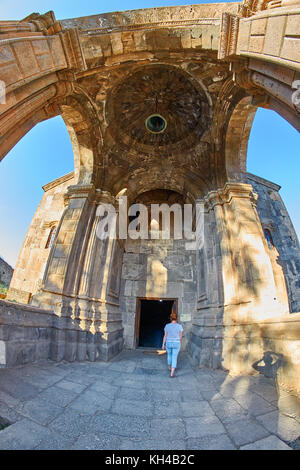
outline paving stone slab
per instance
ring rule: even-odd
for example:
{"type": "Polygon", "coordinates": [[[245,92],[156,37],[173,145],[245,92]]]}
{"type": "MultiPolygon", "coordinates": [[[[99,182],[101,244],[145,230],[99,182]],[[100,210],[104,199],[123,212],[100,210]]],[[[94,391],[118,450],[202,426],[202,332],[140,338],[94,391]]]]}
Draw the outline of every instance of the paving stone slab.
{"type": "Polygon", "coordinates": [[[113,400],[104,395],[100,392],[91,390],[87,390],[70,403],[69,408],[75,409],[79,412],[86,414],[93,415],[98,411],[102,412],[103,411],[108,411],[112,408],[113,400]]]}
{"type": "Polygon", "coordinates": [[[194,390],[182,390],[178,393],[180,393],[180,401],[184,402],[195,401],[193,400],[199,401],[205,399],[205,398],[196,387],[194,390]]]}
{"type": "Polygon", "coordinates": [[[88,386],[85,384],[81,384],[64,379],[63,379],[56,383],[55,382],[56,387],[61,388],[65,390],[72,391],[76,393],[80,393],[85,390],[88,386]]]}
{"type": "Polygon", "coordinates": [[[51,431],[47,436],[47,437],[40,442],[34,449],[37,450],[70,450],[73,443],[75,439],[74,437],[72,438],[65,435],[63,435],[53,431],[51,431]]]}
{"type": "Polygon", "coordinates": [[[199,401],[192,400],[188,402],[184,402],[180,403],[180,408],[181,406],[183,416],[189,418],[187,417],[208,416],[214,416],[214,412],[208,402],[204,400],[200,401],[199,401]]]}
{"type": "Polygon", "coordinates": [[[64,407],[66,406],[78,396],[78,393],[77,393],[73,391],[63,389],[56,386],[53,386],[46,389],[42,392],[39,395],[39,397],[54,404],[58,404],[59,406],[64,407]]]}
{"type": "Polygon", "coordinates": [[[224,398],[217,400],[211,400],[210,405],[220,420],[224,423],[229,423],[240,419],[246,416],[246,412],[244,408],[238,403],[234,400],[230,398],[224,398]]]}
{"type": "Polygon", "coordinates": [[[179,390],[170,390],[160,389],[157,387],[149,389],[149,393],[151,398],[154,402],[168,403],[167,404],[180,402],[181,395],[179,390]]]}
{"type": "Polygon", "coordinates": [[[144,389],[145,387],[145,383],[144,379],[143,381],[134,380],[133,378],[124,378],[118,377],[118,378],[113,380],[112,383],[113,385],[118,386],[124,386],[129,388],[144,389]]]}
{"type": "Polygon", "coordinates": [[[91,420],[91,416],[83,413],[71,408],[67,408],[66,410],[50,423],[49,428],[54,431],[58,431],[58,432],[71,438],[75,438],[82,434],[86,432],[89,424],[91,420]]]}
{"type": "Polygon", "coordinates": [[[221,434],[217,435],[206,436],[201,438],[191,438],[187,439],[186,449],[189,450],[235,450],[236,448],[232,441],[230,439],[227,434],[221,434]]]}
{"type": "Polygon", "coordinates": [[[150,428],[148,419],[144,417],[130,416],[125,416],[109,413],[104,413],[98,414],[98,413],[93,417],[89,427],[90,431],[94,431],[98,435],[104,432],[111,434],[122,436],[133,437],[137,437],[143,435],[145,439],[149,438],[149,432],[150,428]]]}
{"type": "Polygon", "coordinates": [[[141,367],[136,367],[135,374],[135,375],[139,376],[140,375],[145,377],[148,376],[161,376],[161,371],[157,370],[158,369],[153,369],[141,367]]]}
{"type": "Polygon", "coordinates": [[[204,437],[217,435],[222,434],[226,434],[226,430],[220,420],[215,416],[203,416],[196,418],[185,418],[186,432],[188,438],[200,438],[204,437]]]}
{"type": "Polygon", "coordinates": [[[49,429],[34,422],[25,418],[0,431],[0,450],[30,450],[35,448],[41,441],[47,437],[50,433],[49,429]]]}
{"type": "Polygon", "coordinates": [[[268,430],[267,430],[253,419],[249,418],[243,418],[243,419],[224,425],[231,438],[237,446],[241,446],[246,444],[253,443],[253,442],[269,436],[270,434],[268,430]]]}
{"type": "Polygon", "coordinates": [[[249,391],[245,394],[236,396],[235,399],[248,413],[254,416],[258,416],[276,410],[275,406],[268,402],[258,395],[249,391]]]}
{"type": "Polygon", "coordinates": [[[149,417],[153,415],[153,407],[151,402],[144,401],[140,401],[121,399],[116,399],[112,407],[112,412],[117,414],[124,415],[140,416],[149,417]]]}
{"type": "Polygon", "coordinates": [[[92,384],[95,380],[95,378],[90,376],[91,375],[84,374],[77,371],[73,372],[70,372],[72,373],[66,375],[65,378],[66,380],[81,384],[85,385],[87,386],[92,384]]]}
{"type": "Polygon", "coordinates": [[[32,376],[26,376],[26,378],[27,382],[38,387],[38,388],[42,390],[48,387],[53,385],[62,380],[62,379],[61,375],[51,374],[51,375],[43,373],[39,373],[32,376]]]}
{"type": "Polygon", "coordinates": [[[224,397],[220,393],[215,390],[217,389],[212,389],[207,391],[200,390],[202,391],[198,393],[201,393],[202,398],[207,400],[209,401],[223,399],[224,397]]]}
{"type": "Polygon", "coordinates": [[[63,408],[43,399],[38,396],[38,397],[23,403],[23,404],[19,409],[19,413],[26,417],[30,418],[34,421],[40,423],[38,424],[46,425],[54,419],[58,415],[63,412],[64,408],[63,408]]]}
{"type": "Polygon", "coordinates": [[[300,421],[300,402],[299,398],[295,396],[290,394],[291,395],[286,395],[279,398],[277,404],[278,408],[280,412],[281,413],[296,419],[299,423],[300,421]]]}
{"type": "Polygon", "coordinates": [[[143,390],[126,387],[120,387],[118,391],[117,398],[126,399],[128,400],[145,401],[149,400],[150,396],[150,392],[146,390],[143,390]]]}
{"type": "Polygon", "coordinates": [[[18,406],[21,402],[22,401],[1,390],[0,391],[0,401],[9,407],[13,408],[17,408],[18,406]]]}
{"type": "Polygon", "coordinates": [[[155,439],[135,441],[134,440],[126,439],[127,440],[122,439],[120,445],[120,450],[180,450],[185,450],[186,448],[185,441],[178,439],[171,440],[163,439],[155,439]]]}
{"type": "Polygon", "coordinates": [[[154,411],[153,416],[156,417],[165,418],[167,417],[172,418],[177,417],[181,417],[183,416],[183,412],[179,402],[178,406],[170,405],[170,401],[169,403],[161,402],[154,402],[154,411]]]}
{"type": "Polygon", "coordinates": [[[279,393],[276,387],[272,384],[267,384],[263,383],[265,384],[255,385],[251,385],[249,388],[250,391],[252,391],[260,396],[265,400],[271,402],[271,403],[279,399],[279,393]]]}
{"type": "Polygon", "coordinates": [[[21,380],[14,380],[10,379],[3,382],[2,381],[0,386],[2,391],[22,401],[28,400],[36,396],[41,392],[41,388],[21,380]]]}
{"type": "Polygon", "coordinates": [[[290,447],[277,437],[275,436],[269,436],[269,437],[259,440],[256,442],[241,447],[240,450],[292,450],[291,447],[290,447]]]}
{"type": "MultiPolygon", "coordinates": [[[[101,381],[97,381],[97,382],[92,383],[88,390],[92,390],[100,393],[108,398],[109,398],[113,399],[117,394],[120,388],[120,387],[101,381]]],[[[134,389],[130,389],[134,391],[136,390],[134,389]]]]}
{"type": "Polygon", "coordinates": [[[276,435],[285,441],[293,441],[300,436],[300,426],[299,422],[292,418],[282,414],[276,411],[260,416],[258,416],[257,419],[260,423],[272,433],[276,435]]]}
{"type": "Polygon", "coordinates": [[[7,406],[7,404],[0,401],[0,417],[5,419],[6,420],[10,423],[14,423],[24,418],[19,413],[12,408],[7,406]]]}
{"type": "Polygon", "coordinates": [[[120,439],[118,436],[104,433],[97,435],[93,433],[87,433],[82,435],[75,441],[71,447],[72,450],[116,450],[120,449],[120,439]]]}
{"type": "Polygon", "coordinates": [[[152,438],[161,438],[167,440],[181,439],[185,438],[185,429],[183,419],[179,418],[166,418],[164,419],[158,418],[151,419],[150,430],[152,438]]]}
{"type": "Polygon", "coordinates": [[[122,373],[127,372],[127,373],[131,373],[135,370],[136,366],[136,364],[135,363],[131,361],[129,362],[122,361],[119,363],[113,363],[106,368],[105,370],[108,371],[108,370],[113,371],[118,371],[122,373]]]}

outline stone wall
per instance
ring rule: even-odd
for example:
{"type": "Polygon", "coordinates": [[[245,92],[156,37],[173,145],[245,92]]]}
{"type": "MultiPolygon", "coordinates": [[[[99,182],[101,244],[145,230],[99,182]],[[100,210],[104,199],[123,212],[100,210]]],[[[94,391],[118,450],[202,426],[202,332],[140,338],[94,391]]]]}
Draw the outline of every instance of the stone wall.
{"type": "MultiPolygon", "coordinates": [[[[80,329],[80,325],[70,319],[60,318],[51,312],[33,307],[0,300],[0,367],[7,367],[39,361],[45,359],[74,361],[75,360],[107,360],[98,353],[101,349],[99,336],[80,329]]],[[[232,375],[261,373],[268,377],[276,378],[281,387],[300,393],[299,377],[300,369],[299,349],[300,345],[300,313],[296,313],[292,316],[267,320],[262,322],[244,323],[223,325],[219,328],[223,344],[222,354],[226,360],[232,375]]]]}
{"type": "Polygon", "coordinates": [[[182,347],[185,349],[189,339],[192,316],[195,314],[197,295],[196,268],[196,256],[195,251],[185,250],[185,240],[131,240],[126,242],[123,262],[121,288],[121,309],[123,317],[124,335],[124,343],[126,348],[135,348],[136,299],[141,297],[165,299],[170,298],[178,299],[178,308],[179,322],[183,325],[184,331],[182,347]]]}
{"type": "Polygon", "coordinates": [[[56,361],[66,360],[67,361],[84,361],[107,360],[107,356],[103,350],[103,334],[94,331],[89,320],[83,325],[79,321],[66,317],[59,317],[50,311],[38,308],[31,305],[24,305],[4,300],[0,300],[0,367],[8,366],[9,367],[21,364],[30,363],[46,359],[50,359],[56,361]]]}
{"type": "Polygon", "coordinates": [[[191,336],[188,349],[194,362],[201,367],[224,368],[232,374],[254,374],[258,371],[267,375],[272,373],[281,383],[299,392],[299,314],[296,309],[299,292],[299,243],[283,202],[278,193],[280,186],[250,174],[245,174],[245,180],[249,183],[250,197],[233,189],[230,197],[224,197],[224,191],[211,192],[206,200],[204,249],[198,253],[197,261],[198,285],[198,303],[197,310],[193,318],[191,336]],[[265,230],[271,235],[271,240],[267,240],[265,230]]]}
{"type": "Polygon", "coordinates": [[[6,286],[9,286],[14,271],[12,267],[5,261],[1,258],[0,259],[0,283],[2,283],[6,286]]]}
{"type": "Polygon", "coordinates": [[[28,363],[50,358],[50,351],[52,316],[50,312],[11,302],[0,300],[0,366],[13,366],[28,363]]]}
{"type": "Polygon", "coordinates": [[[258,214],[263,228],[269,230],[273,239],[274,245],[269,247],[270,251],[270,256],[274,258],[274,270],[279,267],[283,270],[289,301],[290,313],[298,312],[300,309],[300,248],[298,239],[291,220],[279,192],[280,186],[277,185],[257,176],[248,173],[246,176],[247,181],[253,186],[254,190],[258,195],[257,208],[258,214]]]}
{"type": "Polygon", "coordinates": [[[51,245],[47,246],[48,239],[51,231],[54,227],[57,227],[62,215],[64,208],[64,195],[68,186],[72,184],[73,180],[73,173],[70,173],[44,186],[43,188],[45,192],[34,216],[23,243],[16,265],[6,300],[13,300],[23,303],[28,303],[33,295],[37,292],[41,285],[47,261],[50,253],[51,245]]]}

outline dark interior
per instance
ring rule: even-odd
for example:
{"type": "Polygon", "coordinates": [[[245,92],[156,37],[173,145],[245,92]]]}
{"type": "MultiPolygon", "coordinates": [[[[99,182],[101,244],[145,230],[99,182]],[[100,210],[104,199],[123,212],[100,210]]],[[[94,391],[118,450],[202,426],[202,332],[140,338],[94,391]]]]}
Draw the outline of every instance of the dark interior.
{"type": "Polygon", "coordinates": [[[161,348],[164,334],[164,327],[170,321],[169,319],[174,301],[175,300],[147,300],[141,299],[141,306],[139,340],[138,347],[146,347],[161,348]]]}

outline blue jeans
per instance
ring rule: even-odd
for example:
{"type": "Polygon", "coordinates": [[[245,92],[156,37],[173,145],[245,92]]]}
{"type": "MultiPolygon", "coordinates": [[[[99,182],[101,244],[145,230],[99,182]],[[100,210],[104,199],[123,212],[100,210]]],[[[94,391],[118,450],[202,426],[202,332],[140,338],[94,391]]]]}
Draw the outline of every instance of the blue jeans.
{"type": "Polygon", "coordinates": [[[167,361],[169,366],[171,365],[172,368],[176,368],[177,364],[177,357],[180,350],[181,343],[179,342],[181,341],[176,342],[166,341],[167,361]]]}

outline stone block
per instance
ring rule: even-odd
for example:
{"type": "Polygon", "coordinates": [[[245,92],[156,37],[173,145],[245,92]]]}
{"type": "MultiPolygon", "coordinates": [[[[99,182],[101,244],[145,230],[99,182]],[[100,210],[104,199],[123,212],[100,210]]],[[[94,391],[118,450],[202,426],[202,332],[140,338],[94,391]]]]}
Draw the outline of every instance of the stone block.
{"type": "Polygon", "coordinates": [[[1,340],[0,341],[0,365],[6,365],[7,361],[6,356],[6,345],[5,341],[1,340]]]}
{"type": "Polygon", "coordinates": [[[49,359],[50,355],[50,341],[48,340],[39,340],[36,344],[36,360],[38,361],[42,360],[49,359]]]}
{"type": "Polygon", "coordinates": [[[20,341],[22,342],[14,341],[7,341],[6,344],[6,364],[9,366],[24,364],[36,361],[37,360],[36,355],[36,343],[31,341],[20,341]]]}
{"type": "Polygon", "coordinates": [[[292,60],[299,63],[300,61],[300,51],[299,53],[300,45],[300,37],[294,38],[285,37],[283,43],[283,45],[281,51],[281,57],[288,60],[292,60]]]}
{"type": "Polygon", "coordinates": [[[264,45],[264,37],[262,36],[250,36],[249,45],[249,52],[259,53],[263,53],[262,52],[264,45]]]}
{"type": "Polygon", "coordinates": [[[54,360],[55,361],[60,361],[64,359],[65,351],[65,341],[56,341],[53,339],[51,340],[50,349],[50,359],[54,360]]]}
{"type": "Polygon", "coordinates": [[[255,17],[251,23],[251,35],[264,35],[266,31],[267,22],[267,18],[255,19],[255,17]]]}
{"type": "Polygon", "coordinates": [[[282,40],[283,33],[286,19],[284,15],[280,16],[276,16],[268,18],[267,26],[263,50],[264,54],[270,54],[268,55],[278,56],[280,55],[280,51],[282,40]]]}
{"type": "Polygon", "coordinates": [[[185,418],[186,429],[187,437],[190,438],[200,438],[210,436],[214,436],[226,434],[226,430],[218,418],[210,415],[205,415],[207,416],[203,416],[195,418],[185,418]]]}
{"type": "Polygon", "coordinates": [[[240,448],[240,450],[272,450],[292,450],[292,448],[290,447],[277,437],[273,435],[262,439],[261,439],[253,443],[245,445],[240,448]]]}
{"type": "Polygon", "coordinates": [[[25,418],[2,430],[0,436],[0,450],[31,450],[35,448],[42,440],[47,438],[51,434],[50,430],[45,427],[38,424],[26,418],[25,418]]]}
{"type": "Polygon", "coordinates": [[[105,413],[94,416],[90,424],[90,429],[97,434],[108,433],[117,434],[121,436],[138,437],[142,434],[145,440],[149,435],[149,421],[146,417],[123,416],[113,414],[105,413]]]}

